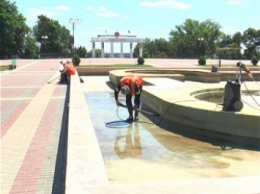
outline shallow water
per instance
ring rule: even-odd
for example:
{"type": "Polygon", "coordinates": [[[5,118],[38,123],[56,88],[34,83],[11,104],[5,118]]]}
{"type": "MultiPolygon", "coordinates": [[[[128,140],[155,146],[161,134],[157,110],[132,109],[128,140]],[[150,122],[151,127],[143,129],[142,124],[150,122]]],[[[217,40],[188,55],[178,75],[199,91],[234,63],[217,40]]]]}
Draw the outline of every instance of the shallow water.
{"type": "MultiPolygon", "coordinates": [[[[121,107],[117,108],[112,92],[91,92],[85,94],[89,110],[104,160],[106,166],[109,179],[113,182],[141,182],[154,181],[177,180],[202,178],[217,177],[260,175],[260,153],[256,151],[231,148],[224,150],[219,146],[174,134],[159,127],[150,120],[144,115],[140,114],[140,120],[127,127],[121,127],[112,128],[106,127],[106,123],[109,122],[127,118],[128,114],[127,109],[121,107]]],[[[125,99],[120,99],[123,104],[125,99]]]]}

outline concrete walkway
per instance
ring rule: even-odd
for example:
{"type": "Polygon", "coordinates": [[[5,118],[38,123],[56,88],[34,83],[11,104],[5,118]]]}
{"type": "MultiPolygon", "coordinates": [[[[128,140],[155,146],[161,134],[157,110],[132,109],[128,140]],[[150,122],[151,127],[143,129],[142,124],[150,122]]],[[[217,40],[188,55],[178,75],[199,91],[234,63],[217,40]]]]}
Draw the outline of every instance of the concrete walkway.
{"type": "MultiPolygon", "coordinates": [[[[67,85],[61,85],[57,84],[59,74],[58,70],[60,67],[59,60],[17,60],[17,69],[1,73],[1,194],[16,193],[39,193],[54,194],[65,193],[65,187],[71,186],[68,193],[92,193],[103,194],[108,193],[112,194],[119,193],[162,193],[233,193],[260,193],[259,182],[259,176],[247,177],[221,178],[214,178],[191,181],[177,181],[146,183],[112,184],[105,182],[94,184],[90,178],[93,174],[79,170],[82,166],[76,166],[76,173],[72,180],[76,184],[65,186],[65,171],[67,163],[67,144],[68,104],[67,99],[69,91],[67,85]],[[89,179],[84,182],[79,182],[79,180],[84,180],[85,176],[89,179]],[[73,189],[74,185],[78,186],[73,189]]],[[[83,158],[92,164],[97,163],[85,155],[71,154],[74,158],[68,158],[72,164],[81,164],[76,157],[83,158]]],[[[80,144],[74,139],[72,139],[74,143],[78,143],[75,149],[81,148],[80,144]]],[[[2,64],[9,64],[5,60],[2,64]]],[[[189,65],[195,64],[193,60],[189,65]]],[[[79,136],[82,134],[73,134],[79,136]]],[[[85,150],[91,150],[91,147],[85,150]]]]}
{"type": "MultiPolygon", "coordinates": [[[[119,159],[113,158],[113,147],[115,139],[118,137],[118,131],[114,129],[107,129],[104,125],[103,121],[112,120],[117,116],[108,116],[108,114],[113,115],[113,111],[115,107],[113,99],[108,102],[104,99],[104,96],[113,94],[107,83],[109,78],[102,76],[87,76],[83,78],[85,82],[82,86],[85,93],[89,95],[90,102],[88,102],[89,111],[92,113],[93,122],[97,136],[103,140],[99,142],[103,155],[103,159],[106,165],[109,183],[105,182],[96,184],[97,180],[94,181],[82,180],[81,176],[76,176],[74,170],[74,177],[78,177],[78,182],[81,182],[81,190],[76,186],[80,184],[70,182],[70,187],[74,186],[74,192],[77,187],[77,193],[111,193],[115,194],[145,193],[153,194],[158,193],[181,193],[199,193],[256,193],[260,192],[260,188],[257,182],[260,181],[260,156],[258,151],[254,151],[239,149],[222,150],[216,145],[205,148],[205,144],[201,144],[195,141],[189,144],[189,140],[179,136],[175,139],[169,134],[155,125],[145,125],[144,130],[141,124],[135,124],[130,130],[134,131],[138,130],[140,133],[131,136],[132,140],[136,146],[135,148],[121,142],[121,149],[125,148],[133,155],[140,155],[137,140],[141,145],[142,154],[136,158],[130,156],[124,159],[119,159]],[[175,155],[167,161],[165,153],[157,146],[160,141],[170,153],[175,155]],[[204,159],[210,163],[207,164],[203,162],[196,167],[197,161],[203,161],[204,159]],[[157,154],[164,156],[158,160],[153,160],[157,154]],[[155,137],[155,142],[148,138],[151,136],[155,137]],[[183,161],[174,166],[174,161],[183,161]],[[93,111],[93,107],[99,111],[98,112],[93,111]],[[219,165],[214,164],[213,160],[217,162],[219,165]],[[178,143],[183,141],[183,146],[178,143]],[[165,164],[159,164],[163,160],[165,164]],[[96,92],[96,97],[92,96],[96,92]],[[222,166],[226,162],[226,167],[222,166]],[[150,158],[146,158],[150,154],[150,158]]],[[[163,94],[163,89],[170,82],[169,79],[167,83],[163,82],[159,94],[163,94]]],[[[102,169],[104,165],[99,165],[95,158],[97,168],[102,169]]],[[[120,128],[119,136],[125,133],[120,128]]],[[[144,90],[148,90],[149,86],[145,86],[144,90]]],[[[190,89],[195,86],[190,83],[190,89]]],[[[86,166],[80,170],[84,171],[87,167],[86,166]]],[[[208,87],[216,85],[208,84],[208,87]]],[[[168,87],[173,89],[172,85],[168,87]]],[[[94,158],[95,154],[94,155],[89,158],[94,158]]],[[[71,189],[69,193],[73,193],[71,189]]]]}

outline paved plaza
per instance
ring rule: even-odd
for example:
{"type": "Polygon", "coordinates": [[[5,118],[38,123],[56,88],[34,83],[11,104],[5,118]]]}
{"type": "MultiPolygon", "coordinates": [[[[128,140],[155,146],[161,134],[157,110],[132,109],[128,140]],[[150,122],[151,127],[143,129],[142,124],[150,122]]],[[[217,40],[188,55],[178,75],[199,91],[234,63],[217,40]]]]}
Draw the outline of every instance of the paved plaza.
{"type": "Polygon", "coordinates": [[[46,83],[55,76],[59,68],[59,64],[57,60],[40,61],[26,60],[18,60],[16,70],[6,71],[1,73],[1,194],[16,193],[64,193],[64,186],[66,153],[67,113],[67,85],[50,84],[46,83]]]}
{"type": "MultiPolygon", "coordinates": [[[[69,100],[69,87],[57,83],[59,79],[59,72],[60,64],[58,59],[50,60],[17,60],[17,69],[1,72],[1,194],[34,193],[58,194],[61,193],[67,193],[65,184],[67,156],[67,135],[69,100]]],[[[118,184],[117,183],[97,185],[90,182],[83,186],[89,188],[83,192],[80,188],[75,189],[75,193],[95,193],[101,194],[112,193],[166,193],[256,193],[260,193],[260,187],[257,183],[260,179],[260,156],[259,152],[251,151],[235,150],[231,153],[237,154],[246,159],[245,161],[239,161],[238,156],[232,155],[228,155],[230,161],[235,160],[231,165],[231,172],[234,173],[234,177],[229,178],[225,171],[213,172],[217,174],[221,174],[222,178],[211,177],[210,172],[207,179],[185,180],[185,178],[177,180],[173,182],[167,181],[157,181],[144,183],[140,180],[137,182],[118,184]],[[241,163],[246,166],[240,166],[241,163]]],[[[85,82],[82,86],[82,91],[87,92],[111,92],[111,88],[108,87],[105,76],[91,76],[89,77],[82,77],[85,82]]],[[[184,67],[188,68],[192,67],[196,67],[197,60],[175,60],[152,59],[147,61],[147,63],[156,67],[184,67]]],[[[127,64],[136,62],[136,59],[84,59],[81,64],[91,65],[112,64],[123,63],[127,64]]],[[[233,65],[237,62],[232,61],[222,61],[222,63],[233,65]]],[[[1,61],[1,65],[11,64],[10,60],[1,61]]],[[[188,173],[180,170],[178,175],[181,177],[188,173]]],[[[211,64],[218,64],[218,60],[212,60],[211,64]]],[[[75,177],[74,181],[77,182],[80,178],[80,171],[78,179],[75,177]]],[[[250,64],[246,60],[245,64],[250,64]]]]}

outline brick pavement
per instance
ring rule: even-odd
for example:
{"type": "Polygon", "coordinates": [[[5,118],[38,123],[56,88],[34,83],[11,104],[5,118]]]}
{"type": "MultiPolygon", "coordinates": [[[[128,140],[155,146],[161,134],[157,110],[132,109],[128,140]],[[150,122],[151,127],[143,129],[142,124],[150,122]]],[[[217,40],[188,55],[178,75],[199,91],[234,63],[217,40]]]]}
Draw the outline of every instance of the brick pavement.
{"type": "Polygon", "coordinates": [[[67,114],[67,86],[57,84],[58,79],[55,79],[52,83],[48,84],[48,80],[52,80],[59,75],[58,70],[60,66],[57,60],[49,60],[48,62],[39,60],[31,61],[23,60],[17,62],[17,69],[1,73],[1,194],[16,193],[54,193],[56,194],[64,192],[65,163],[66,152],[67,114]]]}

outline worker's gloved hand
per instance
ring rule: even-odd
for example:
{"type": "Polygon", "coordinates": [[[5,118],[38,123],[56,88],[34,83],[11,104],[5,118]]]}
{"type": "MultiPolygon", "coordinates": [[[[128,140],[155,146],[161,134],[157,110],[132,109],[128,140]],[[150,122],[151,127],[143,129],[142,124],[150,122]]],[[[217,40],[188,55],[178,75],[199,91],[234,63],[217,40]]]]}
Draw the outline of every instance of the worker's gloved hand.
{"type": "Polygon", "coordinates": [[[138,111],[138,109],[137,105],[134,105],[133,108],[134,111],[138,111]]]}

